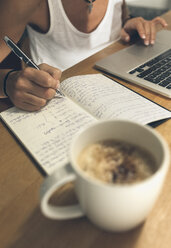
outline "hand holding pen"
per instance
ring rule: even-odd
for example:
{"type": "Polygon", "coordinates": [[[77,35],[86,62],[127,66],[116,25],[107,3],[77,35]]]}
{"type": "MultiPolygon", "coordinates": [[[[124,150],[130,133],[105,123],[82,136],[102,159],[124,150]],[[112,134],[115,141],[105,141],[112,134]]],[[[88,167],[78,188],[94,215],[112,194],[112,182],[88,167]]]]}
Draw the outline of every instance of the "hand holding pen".
{"type": "Polygon", "coordinates": [[[46,104],[48,100],[52,99],[56,95],[56,91],[60,96],[64,95],[58,90],[59,86],[59,82],[61,75],[61,71],[58,69],[53,67],[46,64],[42,64],[38,66],[22,52],[22,50],[16,46],[16,44],[5,35],[4,39],[6,43],[17,56],[25,62],[29,66],[20,71],[13,71],[9,74],[8,79],[6,86],[6,91],[9,97],[14,104],[18,107],[25,110],[32,111],[38,110],[46,104]]]}

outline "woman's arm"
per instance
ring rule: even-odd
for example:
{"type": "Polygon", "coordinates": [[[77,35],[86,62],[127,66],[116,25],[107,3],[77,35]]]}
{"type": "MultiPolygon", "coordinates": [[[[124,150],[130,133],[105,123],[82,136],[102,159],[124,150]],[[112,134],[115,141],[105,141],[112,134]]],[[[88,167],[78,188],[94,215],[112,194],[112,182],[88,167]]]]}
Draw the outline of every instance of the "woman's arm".
{"type": "MultiPolygon", "coordinates": [[[[0,70],[0,98],[8,96],[13,103],[13,104],[22,109],[32,111],[39,109],[46,104],[49,99],[53,98],[59,85],[59,80],[61,76],[60,70],[45,64],[40,65],[40,71],[33,68],[25,68],[19,71],[13,71],[6,77],[7,73],[15,67],[11,65],[9,68],[0,70]]],[[[7,0],[3,1],[0,1],[0,63],[7,57],[10,52],[10,50],[3,40],[4,36],[6,35],[10,37],[16,43],[20,40],[27,25],[35,22],[35,14],[39,9],[40,5],[46,0],[21,0],[7,0]]]]}

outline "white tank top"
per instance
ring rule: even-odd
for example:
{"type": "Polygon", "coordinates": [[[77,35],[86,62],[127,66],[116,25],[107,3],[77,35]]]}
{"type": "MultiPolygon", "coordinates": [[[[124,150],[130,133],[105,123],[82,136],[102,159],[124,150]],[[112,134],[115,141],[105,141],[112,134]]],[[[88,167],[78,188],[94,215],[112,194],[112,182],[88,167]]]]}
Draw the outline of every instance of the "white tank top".
{"type": "Polygon", "coordinates": [[[107,10],[105,15],[101,22],[95,30],[90,33],[85,33],[78,30],[74,27],[68,18],[64,10],[61,0],[48,0],[50,16],[50,27],[48,32],[44,34],[38,32],[29,26],[27,26],[28,33],[30,40],[30,50],[33,61],[38,64],[42,63],[46,63],[62,70],[63,71],[68,68],[97,52],[110,44],[114,41],[119,38],[122,23],[121,19],[122,11],[122,0],[109,0],[107,10]]]}

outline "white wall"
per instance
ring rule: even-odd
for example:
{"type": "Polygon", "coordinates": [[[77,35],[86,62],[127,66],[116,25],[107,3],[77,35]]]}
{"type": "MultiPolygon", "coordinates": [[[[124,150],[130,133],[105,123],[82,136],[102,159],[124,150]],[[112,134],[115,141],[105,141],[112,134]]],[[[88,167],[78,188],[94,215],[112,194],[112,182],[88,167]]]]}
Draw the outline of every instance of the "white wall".
{"type": "Polygon", "coordinates": [[[149,7],[153,8],[164,9],[169,8],[170,10],[171,6],[171,0],[126,0],[126,2],[130,5],[145,7],[149,7]]]}

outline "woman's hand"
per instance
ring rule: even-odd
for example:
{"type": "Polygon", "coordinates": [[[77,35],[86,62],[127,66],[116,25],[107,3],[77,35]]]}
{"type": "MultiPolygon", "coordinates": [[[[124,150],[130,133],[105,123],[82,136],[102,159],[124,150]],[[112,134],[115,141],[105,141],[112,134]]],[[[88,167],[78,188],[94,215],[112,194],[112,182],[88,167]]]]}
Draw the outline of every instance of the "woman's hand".
{"type": "Polygon", "coordinates": [[[164,19],[160,17],[156,17],[153,19],[149,21],[141,17],[137,17],[128,20],[123,27],[121,31],[121,39],[125,41],[125,42],[129,42],[131,38],[131,35],[137,31],[141,39],[143,39],[145,45],[151,45],[155,43],[156,33],[156,25],[159,24],[163,26],[164,28],[168,26],[167,22],[164,19]]]}
{"type": "Polygon", "coordinates": [[[47,101],[53,98],[56,94],[56,90],[59,86],[60,82],[59,81],[61,77],[61,71],[58,69],[53,67],[46,64],[42,64],[39,66],[40,70],[29,67],[26,68],[21,71],[15,71],[10,74],[7,80],[6,90],[9,97],[15,106],[24,110],[31,111],[35,111],[46,105],[47,101]]]}

